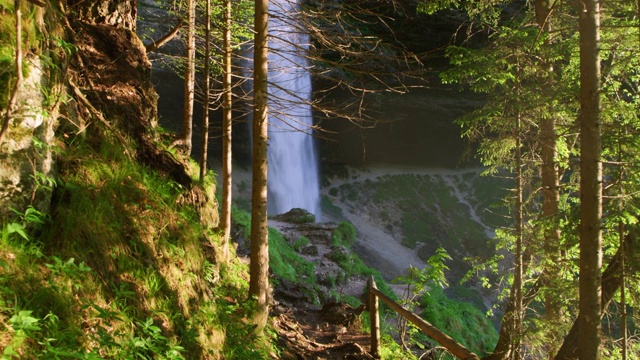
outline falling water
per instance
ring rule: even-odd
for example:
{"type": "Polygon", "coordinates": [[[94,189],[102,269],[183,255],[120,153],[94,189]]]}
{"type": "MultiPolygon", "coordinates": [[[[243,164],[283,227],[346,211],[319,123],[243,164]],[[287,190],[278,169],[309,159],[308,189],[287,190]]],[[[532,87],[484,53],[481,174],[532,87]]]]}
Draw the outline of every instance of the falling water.
{"type": "Polygon", "coordinates": [[[269,173],[268,177],[269,213],[273,215],[283,213],[295,208],[302,208],[316,215],[316,220],[320,218],[319,183],[317,155],[312,134],[312,116],[310,104],[312,89],[310,75],[308,71],[309,61],[303,55],[308,48],[309,38],[307,34],[303,33],[292,18],[297,10],[297,3],[286,0],[272,0],[270,7],[271,15],[270,19],[269,88],[269,99],[270,115],[268,151],[269,173]]]}

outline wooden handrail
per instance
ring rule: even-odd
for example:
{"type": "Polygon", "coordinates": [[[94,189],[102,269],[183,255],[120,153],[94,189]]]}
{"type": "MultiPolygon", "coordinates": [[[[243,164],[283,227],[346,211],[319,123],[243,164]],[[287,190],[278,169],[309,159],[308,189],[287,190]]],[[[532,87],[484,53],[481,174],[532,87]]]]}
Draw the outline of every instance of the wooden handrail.
{"type": "Polygon", "coordinates": [[[378,290],[372,275],[368,281],[369,297],[369,305],[371,328],[371,353],[375,356],[379,355],[380,345],[380,330],[379,313],[378,298],[384,302],[399,314],[417,326],[427,335],[439,343],[448,350],[455,356],[463,360],[479,360],[478,356],[456,341],[417,315],[402,306],[378,290]]]}

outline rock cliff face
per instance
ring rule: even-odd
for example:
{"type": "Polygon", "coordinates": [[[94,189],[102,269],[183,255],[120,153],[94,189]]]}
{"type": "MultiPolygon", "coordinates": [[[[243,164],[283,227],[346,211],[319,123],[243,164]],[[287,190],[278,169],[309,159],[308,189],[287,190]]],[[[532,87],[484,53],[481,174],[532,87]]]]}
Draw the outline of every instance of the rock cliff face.
{"type": "MultiPolygon", "coordinates": [[[[66,83],[68,50],[74,48],[73,39],[65,39],[62,28],[65,21],[61,14],[66,11],[71,23],[100,24],[134,30],[137,10],[137,0],[131,1],[67,1],[65,7],[58,9],[49,4],[44,8],[29,4],[36,16],[35,21],[37,25],[37,43],[30,43],[34,48],[24,49],[27,55],[23,58],[24,78],[21,86],[17,91],[17,100],[12,112],[8,130],[0,144],[0,222],[6,222],[17,213],[24,212],[30,205],[42,211],[48,210],[52,190],[55,185],[55,164],[52,155],[56,147],[55,132],[60,122],[60,114],[76,133],[85,130],[78,112],[77,101],[71,101],[73,94],[67,95],[66,83]],[[67,46],[66,51],[61,44],[67,46]]],[[[23,23],[35,20],[25,11],[22,15],[23,23]]],[[[0,114],[4,118],[6,108],[0,114]]],[[[76,32],[69,27],[68,31],[76,32]]]]}
{"type": "MultiPolygon", "coordinates": [[[[150,81],[151,66],[142,43],[136,34],[137,1],[69,1],[63,9],[46,8],[44,12],[55,14],[43,21],[44,26],[57,28],[57,42],[49,31],[43,32],[39,55],[28,56],[24,61],[27,74],[18,93],[18,100],[13,110],[9,128],[0,146],[0,222],[7,222],[14,214],[13,210],[21,213],[30,205],[44,211],[48,208],[55,177],[52,150],[65,144],[53,144],[60,117],[65,120],[60,133],[69,138],[87,131],[110,132],[124,142],[125,137],[137,141],[131,156],[153,169],[168,175],[190,192],[185,199],[211,209],[207,218],[213,224],[217,223],[214,196],[193,185],[186,164],[158,146],[157,125],[157,95],[150,81]],[[74,50],[66,53],[70,58],[52,56],[48,53],[62,52],[59,41],[74,50]],[[63,36],[60,23],[64,25],[68,37],[63,36]],[[66,13],[66,19],[55,16],[66,13]],[[40,59],[49,60],[46,66],[40,59]]],[[[3,108],[0,114],[4,119],[3,108]]]]}
{"type": "MultiPolygon", "coordinates": [[[[52,153],[51,149],[54,138],[54,130],[58,123],[56,111],[46,107],[42,88],[49,88],[55,85],[49,83],[47,73],[38,57],[30,57],[24,62],[28,69],[28,74],[24,79],[22,86],[18,91],[18,97],[8,131],[0,144],[0,222],[4,222],[13,215],[13,211],[22,212],[30,205],[42,210],[47,210],[51,191],[47,191],[53,168],[52,153]]],[[[4,119],[4,110],[0,113],[4,119]]]]}
{"type": "Polygon", "coordinates": [[[76,19],[90,24],[100,24],[123,28],[135,31],[136,27],[138,0],[69,0],[67,3],[70,13],[73,13],[76,19]]]}

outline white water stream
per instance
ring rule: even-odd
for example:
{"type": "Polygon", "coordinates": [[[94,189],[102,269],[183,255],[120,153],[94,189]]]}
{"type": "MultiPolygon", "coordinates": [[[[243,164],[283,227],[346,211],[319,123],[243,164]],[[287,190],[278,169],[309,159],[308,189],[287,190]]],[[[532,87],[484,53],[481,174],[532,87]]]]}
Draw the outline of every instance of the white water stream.
{"type": "Polygon", "coordinates": [[[317,152],[312,134],[313,126],[310,102],[312,94],[311,79],[308,71],[309,61],[304,56],[304,52],[308,50],[309,36],[300,29],[295,20],[295,14],[297,10],[297,3],[286,0],[271,0],[269,6],[270,11],[269,66],[269,99],[270,115],[268,151],[269,174],[268,179],[269,213],[273,215],[286,212],[293,208],[302,208],[316,215],[316,220],[320,221],[320,197],[317,152]]]}

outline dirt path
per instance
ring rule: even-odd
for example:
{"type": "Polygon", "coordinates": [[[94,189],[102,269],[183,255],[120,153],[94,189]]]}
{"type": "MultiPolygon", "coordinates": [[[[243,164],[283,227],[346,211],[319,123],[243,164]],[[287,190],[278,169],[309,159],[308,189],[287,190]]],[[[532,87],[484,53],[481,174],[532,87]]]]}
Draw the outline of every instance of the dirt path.
{"type": "MultiPolygon", "coordinates": [[[[370,354],[370,336],[361,331],[360,317],[365,305],[355,308],[341,302],[329,302],[320,307],[304,297],[304,291],[292,284],[287,285],[283,283],[274,289],[274,298],[276,302],[272,309],[273,324],[278,334],[278,343],[283,350],[280,359],[374,359],[370,354]]],[[[315,274],[318,280],[323,279],[339,270],[338,266],[331,258],[331,234],[337,225],[326,223],[307,223],[287,222],[280,219],[269,219],[269,226],[278,229],[289,242],[304,235],[310,242],[300,249],[299,255],[315,265],[315,274]]],[[[353,277],[341,284],[328,287],[321,280],[315,285],[325,292],[335,291],[340,293],[339,299],[346,295],[360,297],[367,284],[361,277],[353,277]]]]}
{"type": "Polygon", "coordinates": [[[285,359],[323,360],[327,359],[375,359],[369,354],[370,348],[370,336],[360,331],[360,316],[362,308],[355,309],[341,303],[326,304],[322,309],[313,309],[297,307],[285,307],[279,306],[274,309],[274,318],[273,323],[279,334],[278,343],[284,350],[280,358],[285,359]]]}

